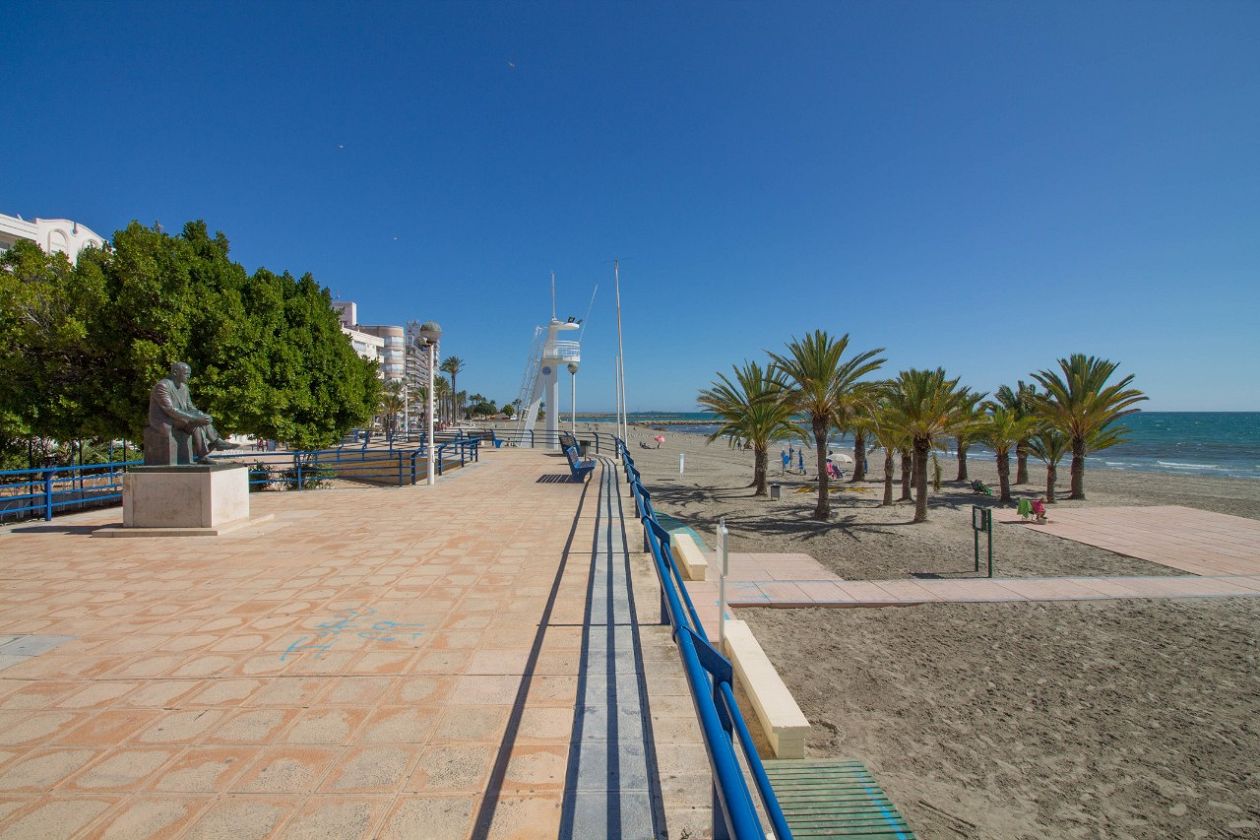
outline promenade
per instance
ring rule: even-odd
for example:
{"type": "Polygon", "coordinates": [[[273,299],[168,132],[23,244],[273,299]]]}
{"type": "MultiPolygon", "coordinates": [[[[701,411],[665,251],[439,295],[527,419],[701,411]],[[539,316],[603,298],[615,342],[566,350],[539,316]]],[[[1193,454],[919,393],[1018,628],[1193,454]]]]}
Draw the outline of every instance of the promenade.
{"type": "Polygon", "coordinates": [[[672,837],[708,834],[710,780],[696,719],[669,632],[659,624],[658,590],[649,564],[627,550],[617,470],[605,461],[586,485],[570,483],[564,460],[538,450],[498,450],[435,486],[255,494],[252,512],[276,517],[265,524],[216,538],[99,539],[91,532],[120,518],[119,508],[0,529],[0,840],[39,838],[439,838],[672,837]]]}

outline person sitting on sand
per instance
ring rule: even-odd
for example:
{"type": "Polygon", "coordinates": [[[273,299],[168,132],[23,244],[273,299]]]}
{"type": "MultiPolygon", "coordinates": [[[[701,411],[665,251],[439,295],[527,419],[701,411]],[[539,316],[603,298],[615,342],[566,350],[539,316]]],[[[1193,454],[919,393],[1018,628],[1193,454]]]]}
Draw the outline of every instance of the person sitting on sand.
{"type": "Polygon", "coordinates": [[[1036,524],[1044,524],[1047,520],[1047,511],[1044,499],[1039,498],[1031,504],[1031,510],[1036,524]]]}

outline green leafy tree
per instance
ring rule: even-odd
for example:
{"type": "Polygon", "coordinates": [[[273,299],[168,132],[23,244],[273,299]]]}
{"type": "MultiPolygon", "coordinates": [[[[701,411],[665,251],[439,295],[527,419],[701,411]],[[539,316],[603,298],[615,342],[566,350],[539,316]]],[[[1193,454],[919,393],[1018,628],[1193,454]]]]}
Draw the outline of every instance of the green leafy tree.
{"type": "Polygon", "coordinates": [[[374,366],[358,357],[343,334],[328,295],[308,275],[298,280],[261,269],[252,277],[230,259],[228,241],[221,233],[210,237],[203,223],[190,221],[177,237],[133,223],[115,234],[110,249],[83,251],[76,265],[48,263],[33,273],[41,257],[22,246],[5,254],[0,330],[6,340],[0,358],[0,396],[30,432],[67,441],[87,438],[140,440],[146,420],[151,385],[177,360],[191,364],[197,404],[214,416],[221,433],[248,432],[306,447],[328,444],[373,415],[379,388],[374,366]],[[13,393],[20,380],[29,393],[13,393]],[[34,345],[35,329],[44,336],[34,345]]]}
{"type": "Polygon", "coordinates": [[[818,471],[818,500],[812,517],[819,520],[827,520],[830,512],[828,481],[825,465],[829,430],[840,422],[845,400],[862,379],[879,368],[885,360],[878,358],[879,349],[864,352],[845,359],[849,338],[847,334],[837,338],[820,329],[800,339],[792,339],[785,354],[770,353],[774,368],[785,376],[788,382],[787,398],[794,411],[806,415],[815,443],[818,471]]]}
{"type": "MultiPolygon", "coordinates": [[[[92,435],[97,407],[91,401],[92,379],[97,356],[90,341],[97,310],[104,304],[103,290],[95,271],[75,271],[64,254],[46,254],[32,242],[20,241],[0,256],[0,402],[6,434],[16,437],[33,436],[69,441],[92,435]]],[[[85,251],[85,261],[98,251],[85,251]]]]}
{"type": "Polygon", "coordinates": [[[929,454],[937,441],[949,433],[952,421],[964,396],[958,388],[958,379],[949,379],[942,368],[932,370],[911,370],[901,372],[889,392],[889,408],[893,419],[911,441],[913,456],[912,465],[916,507],[913,522],[927,522],[927,463],[929,454]]]}
{"type": "Polygon", "coordinates": [[[698,400],[699,406],[716,414],[719,421],[718,428],[707,438],[711,442],[720,437],[726,437],[731,445],[739,448],[752,447],[754,454],[754,475],[752,484],[755,496],[767,495],[768,448],[772,442],[806,433],[793,420],[793,406],[785,399],[786,389],[782,377],[764,369],[756,362],[745,362],[742,367],[733,367],[734,380],[720,373],[709,389],[701,390],[698,400]]]}
{"type": "Polygon", "coordinates": [[[1058,361],[1059,371],[1047,370],[1032,374],[1045,391],[1034,399],[1038,413],[1052,426],[1068,437],[1072,451],[1070,500],[1085,500],[1084,481],[1085,461],[1088,451],[1106,448],[1122,441],[1127,428],[1115,425],[1117,420],[1138,411],[1137,405],[1148,398],[1142,392],[1132,387],[1133,375],[1124,376],[1116,382],[1108,384],[1119,363],[1083,354],[1074,354],[1058,361]]]}
{"type": "Polygon", "coordinates": [[[507,402],[502,405],[502,413],[508,420],[512,419],[516,411],[515,403],[511,402],[507,402]]]}

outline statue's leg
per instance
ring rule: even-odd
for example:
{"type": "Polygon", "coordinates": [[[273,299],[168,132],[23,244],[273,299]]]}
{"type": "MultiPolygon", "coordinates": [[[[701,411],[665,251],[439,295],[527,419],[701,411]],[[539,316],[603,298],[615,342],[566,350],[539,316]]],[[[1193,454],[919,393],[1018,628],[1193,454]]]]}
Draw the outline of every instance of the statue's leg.
{"type": "Polygon", "coordinates": [[[209,458],[210,446],[204,431],[205,427],[196,427],[191,431],[190,436],[196,461],[202,463],[209,463],[209,458]]]}

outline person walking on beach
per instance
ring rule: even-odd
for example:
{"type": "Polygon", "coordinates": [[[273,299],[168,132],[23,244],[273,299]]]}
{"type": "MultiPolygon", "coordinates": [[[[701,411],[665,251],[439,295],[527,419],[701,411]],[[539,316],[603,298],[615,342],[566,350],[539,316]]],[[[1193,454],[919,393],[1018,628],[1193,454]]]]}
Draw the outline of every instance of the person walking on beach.
{"type": "Polygon", "coordinates": [[[781,450],[781,454],[782,470],[783,474],[786,474],[790,466],[791,457],[786,450],[781,450]]]}
{"type": "Polygon", "coordinates": [[[802,476],[806,475],[804,456],[804,449],[802,448],[797,451],[799,471],[802,476]]]}

